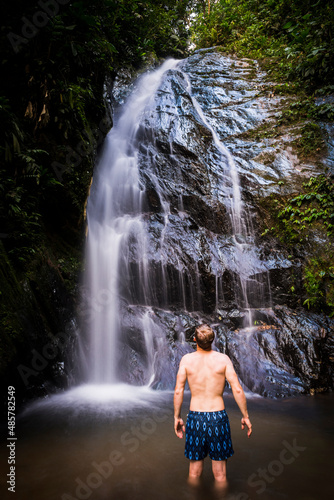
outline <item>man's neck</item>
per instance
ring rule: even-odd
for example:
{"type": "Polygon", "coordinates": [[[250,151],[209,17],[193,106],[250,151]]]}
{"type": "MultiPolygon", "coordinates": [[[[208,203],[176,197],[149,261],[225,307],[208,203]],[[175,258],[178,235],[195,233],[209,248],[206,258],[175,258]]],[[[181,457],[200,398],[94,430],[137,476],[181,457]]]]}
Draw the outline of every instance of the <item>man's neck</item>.
{"type": "Polygon", "coordinates": [[[209,349],[203,349],[197,345],[197,352],[204,353],[208,353],[212,352],[212,350],[211,345],[209,349]]]}

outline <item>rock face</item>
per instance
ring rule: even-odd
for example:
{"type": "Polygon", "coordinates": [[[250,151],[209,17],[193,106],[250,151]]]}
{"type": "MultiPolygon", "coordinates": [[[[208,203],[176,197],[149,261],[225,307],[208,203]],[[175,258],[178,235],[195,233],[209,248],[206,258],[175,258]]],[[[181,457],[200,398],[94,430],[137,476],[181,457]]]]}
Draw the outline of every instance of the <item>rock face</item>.
{"type": "Polygon", "coordinates": [[[252,392],[268,397],[277,398],[311,392],[323,391],[333,388],[333,373],[332,369],[334,342],[334,321],[324,316],[291,310],[285,306],[276,306],[271,309],[257,309],[254,313],[254,326],[246,328],[237,328],[242,322],[242,312],[237,310],[226,311],[216,318],[212,315],[204,315],[198,312],[189,313],[178,310],[169,311],[157,308],[146,309],[141,306],[127,306],[122,312],[124,319],[124,341],[119,369],[122,379],[132,384],[139,385],[151,382],[152,387],[160,389],[172,389],[175,382],[175,376],[181,356],[194,349],[193,335],[195,327],[202,322],[210,324],[215,332],[215,349],[227,354],[232,360],[239,377],[245,387],[252,392]],[[142,334],[143,327],[137,320],[144,313],[150,320],[145,329],[152,336],[157,355],[150,361],[142,334]],[[147,370],[148,364],[151,371],[148,377],[147,370]],[[143,340],[138,344],[138,338],[143,340]]]}
{"type": "Polygon", "coordinates": [[[253,140],[243,138],[244,134],[270,120],[273,124],[283,98],[268,96],[262,74],[254,61],[230,58],[210,49],[199,51],[165,74],[152,104],[143,115],[136,138],[141,181],[146,193],[145,220],[148,236],[147,255],[150,288],[149,301],[137,293],[136,282],[140,275],[135,246],[129,248],[129,256],[132,286],[123,287],[122,360],[120,364],[121,378],[132,383],[151,383],[154,387],[173,388],[179,357],[190,349],[195,326],[202,321],[210,323],[216,332],[216,347],[230,356],[244,385],[253,392],[270,397],[277,397],[333,388],[332,372],[334,320],[295,309],[296,304],[289,294],[291,276],[298,274],[284,249],[272,242],[268,245],[261,242],[257,227],[257,200],[276,192],[292,192],[305,176],[318,172],[320,167],[301,164],[287,143],[279,143],[273,139],[253,140]],[[149,351],[142,332],[151,331],[151,343],[159,354],[149,362],[149,351]],[[236,221],[234,200],[240,196],[240,222],[236,221]]]}
{"type": "Polygon", "coordinates": [[[312,392],[320,388],[324,389],[333,385],[330,354],[333,350],[333,333],[334,322],[323,317],[311,314],[308,315],[300,311],[296,313],[284,306],[276,306],[269,312],[258,310],[257,314],[264,319],[256,321],[260,325],[247,330],[227,335],[227,341],[226,350],[235,363],[242,379],[250,390],[265,396],[276,397],[304,392],[308,388],[312,392]]]}
{"type": "MultiPolygon", "coordinates": [[[[244,262],[248,263],[244,271],[248,279],[252,276],[261,285],[253,290],[249,279],[247,285],[248,302],[251,307],[270,306],[271,300],[284,305],[292,265],[284,252],[259,247],[254,224],[256,211],[255,194],[267,195],[279,188],[277,181],[289,177],[293,167],[285,161],[276,161],[276,175],[268,166],[255,161],[255,157],[273,150],[272,146],[250,143],[239,138],[240,134],[261,124],[277,110],[278,101],[259,96],[256,88],[262,80],[252,61],[239,61],[224,57],[215,52],[201,51],[182,63],[178,69],[167,73],[155,97],[155,107],[144,117],[138,134],[140,171],[147,193],[149,230],[151,237],[149,248],[151,260],[163,263],[170,278],[167,288],[167,304],[178,306],[183,303],[173,283],[181,273],[186,296],[193,302],[186,301],[185,308],[213,313],[222,300],[225,307],[247,306],[240,290],[240,261],[234,239],[236,235],[243,240],[244,262]],[[245,231],[233,230],[233,217],[229,204],[235,189],[230,169],[231,153],[240,182],[240,192],[245,231]],[[268,289],[267,282],[271,273],[274,286],[268,289]]],[[[159,296],[155,305],[162,305],[159,296]]]]}

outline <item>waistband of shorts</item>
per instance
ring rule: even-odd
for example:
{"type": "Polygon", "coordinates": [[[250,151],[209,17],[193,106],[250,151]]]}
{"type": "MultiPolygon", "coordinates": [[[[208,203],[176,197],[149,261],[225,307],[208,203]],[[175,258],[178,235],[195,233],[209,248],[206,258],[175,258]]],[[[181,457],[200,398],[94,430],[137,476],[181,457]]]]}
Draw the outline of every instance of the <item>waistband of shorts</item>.
{"type": "Polygon", "coordinates": [[[213,411],[209,412],[195,411],[190,410],[188,413],[188,416],[194,415],[199,416],[215,416],[213,415],[220,416],[227,416],[227,413],[225,409],[223,410],[213,411]]]}

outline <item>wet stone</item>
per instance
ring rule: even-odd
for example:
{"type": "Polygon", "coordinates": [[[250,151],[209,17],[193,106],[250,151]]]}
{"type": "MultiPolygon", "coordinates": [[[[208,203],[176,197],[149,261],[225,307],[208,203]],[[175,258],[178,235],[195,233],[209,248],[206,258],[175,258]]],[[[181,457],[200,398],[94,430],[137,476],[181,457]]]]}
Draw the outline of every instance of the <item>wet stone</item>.
{"type": "MultiPolygon", "coordinates": [[[[127,286],[120,292],[129,304],[122,330],[123,364],[130,363],[132,375],[124,373],[125,380],[145,382],[150,378],[150,366],[155,365],[152,386],[156,388],[173,388],[177,367],[181,356],[194,348],[192,342],[195,326],[204,321],[210,323],[216,333],[216,347],[231,357],[242,382],[249,390],[267,397],[291,396],[320,388],[333,388],[332,370],[328,369],[333,351],[333,320],[299,310],[299,297],[292,298],[288,291],[299,275],[298,266],[289,260],[284,249],[268,247],[259,239],[257,201],[273,193],[283,193],[288,194],[315,165],[303,165],[295,156],[288,140],[279,141],[273,136],[255,137],[251,134],[264,124],[272,131],[284,99],[276,96],[269,99],[262,90],[267,84],[255,61],[235,59],[211,49],[197,52],[164,74],[154,97],[141,116],[134,142],[142,192],[146,242],[140,254],[138,242],[130,247],[127,286]],[[154,360],[147,347],[159,345],[159,356],[154,360]],[[236,220],[236,203],[241,208],[241,222],[236,220]],[[240,183],[236,191],[236,176],[240,183]],[[149,342],[144,336],[149,332],[149,342]]],[[[117,95],[122,97],[122,90],[117,86],[117,95]]]]}

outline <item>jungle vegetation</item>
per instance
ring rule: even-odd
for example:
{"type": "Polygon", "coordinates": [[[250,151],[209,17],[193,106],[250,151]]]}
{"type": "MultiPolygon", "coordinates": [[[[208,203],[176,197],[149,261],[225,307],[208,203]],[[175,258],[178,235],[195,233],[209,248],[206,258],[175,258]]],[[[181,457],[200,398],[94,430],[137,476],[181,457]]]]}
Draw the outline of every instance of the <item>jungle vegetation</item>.
{"type": "Polygon", "coordinates": [[[94,153],[111,124],[105,120],[105,85],[113,79],[119,69],[124,67],[139,68],[148,63],[167,56],[184,57],[188,36],[186,25],[188,1],[166,0],[162,2],[129,0],[76,0],[13,0],[4,4],[2,8],[3,21],[1,42],[0,123],[1,130],[0,155],[0,189],[1,193],[0,216],[2,239],[10,256],[18,264],[26,264],[42,243],[43,235],[47,230],[56,231],[69,225],[72,229],[79,226],[91,176],[94,153]]]}
{"type": "MultiPolygon", "coordinates": [[[[78,246],[83,238],[83,212],[92,173],[95,153],[110,125],[106,117],[105,98],[106,86],[123,67],[138,70],[169,56],[180,58],[187,56],[192,47],[200,48],[216,45],[228,53],[258,59],[273,77],[285,83],[285,93],[300,94],[299,107],[294,102],[283,118],[287,120],[302,118],[307,121],[333,120],[334,108],[331,101],[315,108],[314,101],[317,96],[328,96],[334,92],[334,43],[333,39],[334,13],[331,2],[326,0],[147,0],[13,0],[2,5],[0,107],[0,211],[1,239],[9,259],[19,273],[26,274],[32,262],[46,255],[46,249],[52,239],[65,242],[54,264],[70,279],[77,271],[78,263],[70,252],[64,259],[64,249],[67,245],[78,246]]],[[[312,195],[312,210],[319,201],[320,218],[303,221],[303,225],[325,221],[327,230],[333,226],[333,212],[329,208],[324,216],[322,200],[312,195]]],[[[326,197],[331,208],[333,191],[321,183],[311,185],[312,191],[326,197]]],[[[287,219],[287,208],[295,203],[288,199],[280,201],[280,224],[287,219]]],[[[322,308],[327,302],[309,296],[309,304],[322,308]]],[[[315,133],[313,126],[305,126],[305,145],[310,144],[307,134],[315,133]]],[[[312,272],[314,265],[310,263],[307,272],[312,272]]],[[[333,273],[333,266],[328,265],[328,273],[333,273]]],[[[326,275],[326,280],[332,280],[331,274],[326,275]]]]}
{"type": "MultiPolygon", "coordinates": [[[[334,11],[332,2],[327,0],[217,0],[202,3],[202,9],[195,18],[192,27],[192,39],[198,47],[217,46],[226,53],[258,60],[272,80],[280,83],[272,92],[291,96],[291,103],[283,111],[279,120],[280,125],[299,125],[300,135],[293,143],[301,158],[311,158],[316,161],[319,151],[324,151],[324,132],[320,124],[334,120],[334,11]]],[[[274,235],[289,249],[291,258],[300,262],[305,297],[303,303],[305,307],[334,314],[334,247],[333,243],[334,203],[333,174],[325,172],[318,177],[312,177],[301,185],[301,191],[291,196],[274,196],[264,202],[270,214],[270,225],[264,229],[263,236],[274,235]]],[[[293,286],[291,293],[297,292],[293,286]]]]}

